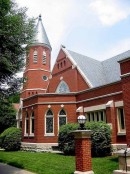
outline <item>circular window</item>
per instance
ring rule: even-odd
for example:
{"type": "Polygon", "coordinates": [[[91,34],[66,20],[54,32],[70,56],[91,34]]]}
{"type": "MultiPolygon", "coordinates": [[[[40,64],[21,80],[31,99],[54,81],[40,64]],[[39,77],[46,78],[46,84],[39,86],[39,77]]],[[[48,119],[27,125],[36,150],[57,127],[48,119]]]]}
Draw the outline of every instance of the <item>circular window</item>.
{"type": "Polygon", "coordinates": [[[47,81],[48,79],[48,77],[44,75],[43,77],[42,77],[44,81],[47,81]]]}

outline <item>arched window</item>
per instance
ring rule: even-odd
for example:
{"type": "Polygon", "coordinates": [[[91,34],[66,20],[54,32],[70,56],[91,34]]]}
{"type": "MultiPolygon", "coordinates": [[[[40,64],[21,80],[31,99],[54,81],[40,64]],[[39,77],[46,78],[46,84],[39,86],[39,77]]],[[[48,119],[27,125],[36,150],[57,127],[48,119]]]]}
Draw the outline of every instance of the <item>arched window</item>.
{"type": "Polygon", "coordinates": [[[30,134],[34,134],[34,112],[32,112],[30,119],[30,134]]]}
{"type": "Polygon", "coordinates": [[[26,112],[25,121],[25,134],[26,134],[30,133],[28,132],[29,128],[29,119],[28,112],[26,112]]]}
{"type": "Polygon", "coordinates": [[[59,122],[58,120],[59,124],[58,122],[59,127],[66,124],[67,122],[67,117],[66,113],[64,109],[62,109],[59,113],[58,117],[59,119],[58,118],[59,122]]]}
{"type": "Polygon", "coordinates": [[[37,55],[37,51],[35,50],[33,54],[33,62],[36,63],[37,63],[38,60],[37,55]]]}
{"type": "Polygon", "coordinates": [[[56,90],[56,93],[69,93],[70,91],[68,86],[66,82],[62,80],[59,84],[56,90]]]}
{"type": "Polygon", "coordinates": [[[53,112],[49,109],[46,114],[45,127],[45,133],[48,134],[53,134],[54,132],[54,117],[53,112]]]}
{"type": "Polygon", "coordinates": [[[46,53],[47,52],[43,51],[43,64],[46,64],[46,53]]]}

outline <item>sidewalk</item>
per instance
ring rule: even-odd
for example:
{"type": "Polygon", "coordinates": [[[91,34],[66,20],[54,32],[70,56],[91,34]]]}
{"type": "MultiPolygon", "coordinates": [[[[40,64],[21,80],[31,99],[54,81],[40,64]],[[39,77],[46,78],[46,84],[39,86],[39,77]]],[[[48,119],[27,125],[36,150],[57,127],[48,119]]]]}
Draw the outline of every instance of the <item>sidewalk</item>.
{"type": "Polygon", "coordinates": [[[31,172],[25,170],[14,167],[3,163],[0,163],[0,174],[36,174],[31,172]]]}

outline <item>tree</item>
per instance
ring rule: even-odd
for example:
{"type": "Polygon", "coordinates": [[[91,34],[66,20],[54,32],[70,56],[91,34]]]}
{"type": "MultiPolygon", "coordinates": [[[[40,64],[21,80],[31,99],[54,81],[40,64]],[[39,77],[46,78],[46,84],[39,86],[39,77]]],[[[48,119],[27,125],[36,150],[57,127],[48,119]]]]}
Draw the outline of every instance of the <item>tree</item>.
{"type": "Polygon", "coordinates": [[[31,39],[33,38],[34,30],[34,19],[32,18],[28,18],[26,14],[27,9],[25,8],[19,8],[16,3],[12,0],[0,0],[0,132],[1,132],[5,129],[11,126],[15,126],[16,124],[16,116],[15,118],[16,112],[12,106],[12,102],[9,98],[9,96],[16,92],[19,88],[21,84],[21,80],[20,79],[16,77],[16,73],[22,69],[24,65],[24,57],[26,49],[22,45],[31,43],[31,39]]]}
{"type": "Polygon", "coordinates": [[[17,79],[15,74],[22,69],[24,64],[24,60],[25,48],[21,45],[25,44],[29,44],[30,43],[34,33],[34,19],[32,18],[28,18],[26,14],[27,9],[25,8],[18,8],[17,4],[12,0],[0,0],[0,97],[2,97],[10,94],[14,91],[18,89],[20,85],[19,86],[20,82],[19,79],[17,79]]]}
{"type": "Polygon", "coordinates": [[[1,133],[6,129],[12,126],[16,126],[16,112],[12,105],[12,103],[5,99],[6,100],[1,100],[0,98],[0,133],[1,133]]]}

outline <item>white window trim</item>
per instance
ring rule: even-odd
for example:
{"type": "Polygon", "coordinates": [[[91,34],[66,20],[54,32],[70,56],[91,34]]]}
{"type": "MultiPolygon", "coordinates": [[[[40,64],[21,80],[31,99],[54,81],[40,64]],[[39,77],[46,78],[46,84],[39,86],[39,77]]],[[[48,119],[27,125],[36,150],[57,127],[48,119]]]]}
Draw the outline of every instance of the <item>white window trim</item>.
{"type": "Polygon", "coordinates": [[[30,122],[30,136],[34,136],[34,133],[32,133],[32,119],[34,119],[34,115],[32,118],[32,115],[34,111],[31,113],[30,122]]]}
{"type": "Polygon", "coordinates": [[[119,102],[115,102],[115,107],[123,107],[124,105],[123,101],[117,101],[119,102]]]}
{"type": "Polygon", "coordinates": [[[47,52],[43,51],[42,60],[42,64],[45,65],[46,65],[46,53],[47,52]]]}
{"type": "MultiPolygon", "coordinates": [[[[28,119],[29,122],[29,118],[27,118],[27,114],[26,112],[25,123],[24,136],[29,136],[29,131],[27,134],[27,128],[26,130],[27,126],[26,128],[27,124],[26,124],[28,119]]],[[[29,126],[28,124],[28,128],[29,130],[29,126]]]]}
{"type": "Polygon", "coordinates": [[[38,54],[37,50],[34,50],[33,55],[33,63],[37,63],[38,61],[38,54]]]}
{"type": "MultiPolygon", "coordinates": [[[[45,132],[44,136],[55,136],[54,131],[54,114],[51,116],[52,115],[48,116],[47,115],[48,109],[45,115],[45,132]],[[53,132],[51,133],[47,133],[46,130],[46,118],[48,117],[49,119],[49,117],[52,118],[53,118],[53,132]],[[47,117],[46,117],[46,116],[47,116],[47,117]]],[[[53,113],[53,112],[52,111],[52,113],[53,113]]]]}
{"type": "Polygon", "coordinates": [[[67,114],[65,110],[66,115],[59,115],[59,114],[62,109],[61,109],[58,114],[58,133],[59,131],[59,127],[60,129],[59,122],[59,118],[64,117],[66,117],[66,125],[67,123],[67,114]]]}
{"type": "Polygon", "coordinates": [[[92,111],[86,112],[86,114],[85,114],[88,119],[88,114],[90,114],[90,121],[87,122],[100,122],[101,121],[106,122],[106,118],[105,111],[104,109],[102,110],[98,110],[94,111],[96,110],[92,111]],[[103,120],[101,120],[101,112],[103,112],[103,120]],[[97,121],[97,117],[96,113],[98,113],[99,121],[97,121]],[[92,118],[92,112],[94,115],[94,121],[92,118]]]}
{"type": "Polygon", "coordinates": [[[106,104],[101,104],[103,105],[99,105],[87,107],[84,108],[84,112],[91,112],[95,111],[104,110],[106,109],[106,104]]]}
{"type": "Polygon", "coordinates": [[[126,130],[125,121],[124,108],[123,107],[117,107],[117,121],[118,129],[118,133],[116,134],[121,135],[125,135],[126,134],[126,130]],[[120,117],[119,113],[120,115],[119,110],[121,108],[123,109],[124,121],[124,125],[125,129],[121,129],[121,124],[120,117]]]}

